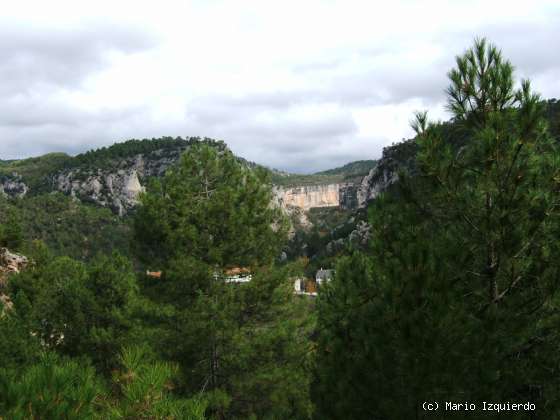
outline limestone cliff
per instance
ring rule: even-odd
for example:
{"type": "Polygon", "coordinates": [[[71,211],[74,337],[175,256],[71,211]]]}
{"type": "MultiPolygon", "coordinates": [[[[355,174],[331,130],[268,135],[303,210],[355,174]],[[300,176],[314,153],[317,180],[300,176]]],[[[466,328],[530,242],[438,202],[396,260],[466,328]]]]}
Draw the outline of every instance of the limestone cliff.
{"type": "Polygon", "coordinates": [[[88,201],[104,207],[108,207],[120,215],[124,215],[136,206],[139,201],[139,194],[143,191],[150,177],[160,177],[164,175],[167,169],[178,161],[182,153],[192,145],[201,143],[210,145],[220,150],[228,148],[223,141],[218,141],[206,138],[190,137],[185,139],[165,137],[158,139],[130,140],[122,143],[117,143],[107,148],[102,148],[79,155],[65,163],[65,168],[56,172],[51,175],[52,189],[68,194],[82,201],[88,201]]]}
{"type": "MultiPolygon", "coordinates": [[[[222,149],[228,148],[223,142],[197,138],[181,139],[162,138],[149,140],[133,140],[71,157],[67,155],[47,155],[10,164],[3,162],[4,168],[0,175],[0,195],[14,198],[54,191],[60,191],[79,200],[110,208],[122,217],[139,203],[139,197],[150,177],[161,177],[171,165],[177,162],[181,154],[192,144],[202,141],[222,149]],[[23,177],[10,170],[10,165],[22,168],[23,177]],[[48,168],[52,172],[40,172],[48,168]]],[[[292,215],[297,216],[298,223],[303,226],[308,224],[306,214],[311,208],[336,207],[351,210],[365,207],[369,201],[397,180],[397,170],[402,164],[400,154],[401,145],[384,149],[383,158],[378,161],[359,161],[331,170],[309,176],[295,175],[280,177],[271,169],[272,178],[280,185],[274,187],[275,202],[292,215]],[[376,165],[364,178],[364,163],[376,165]],[[287,188],[285,177],[300,181],[287,188]]],[[[238,158],[250,168],[258,165],[238,158]]]]}
{"type": "Polygon", "coordinates": [[[279,205],[287,207],[297,207],[306,211],[312,208],[338,206],[340,203],[339,184],[330,184],[326,185],[312,185],[288,188],[278,187],[274,187],[274,192],[279,205]]]}
{"type": "Polygon", "coordinates": [[[137,170],[133,168],[121,169],[114,172],[104,173],[100,170],[93,174],[87,174],[85,179],[81,180],[74,178],[83,174],[79,172],[70,172],[58,175],[56,181],[56,185],[58,190],[71,195],[84,201],[90,201],[102,206],[110,207],[121,216],[138,204],[138,196],[144,189],[139,180],[137,170]]]}
{"type": "Polygon", "coordinates": [[[112,209],[121,216],[125,214],[138,204],[139,194],[144,191],[147,178],[154,176],[163,176],[168,167],[177,161],[184,148],[180,148],[172,151],[157,150],[146,154],[139,154],[132,157],[111,161],[107,167],[103,168],[88,167],[71,169],[57,174],[54,179],[54,185],[56,190],[69,194],[78,199],[95,203],[112,209]]]}
{"type": "Polygon", "coordinates": [[[0,177],[0,195],[11,197],[15,197],[20,198],[24,197],[27,193],[29,189],[19,174],[14,172],[10,175],[4,175],[0,177]]]}
{"type": "Polygon", "coordinates": [[[29,261],[25,256],[11,252],[6,248],[0,248],[0,286],[3,286],[8,274],[14,273],[18,273],[24,268],[28,265],[29,261]]]}
{"type": "Polygon", "coordinates": [[[361,181],[357,189],[357,199],[359,208],[366,207],[367,203],[389,188],[392,185],[398,181],[398,174],[400,170],[410,174],[414,174],[416,170],[416,161],[417,145],[414,140],[408,140],[403,142],[384,148],[382,158],[378,160],[376,165],[361,181]]]}
{"type": "Polygon", "coordinates": [[[387,188],[398,180],[398,175],[396,171],[390,170],[381,166],[379,166],[372,169],[368,175],[363,178],[357,189],[357,203],[360,208],[365,207],[369,201],[375,199],[379,194],[387,189],[387,188]]]}
{"type": "Polygon", "coordinates": [[[311,185],[291,187],[286,187],[274,186],[273,189],[275,204],[282,208],[292,222],[292,227],[290,233],[291,238],[294,234],[297,229],[307,229],[312,225],[308,217],[307,212],[312,208],[337,207],[344,207],[348,205],[354,206],[355,202],[355,192],[350,184],[325,184],[323,185],[311,185]]]}
{"type": "Polygon", "coordinates": [[[310,185],[291,187],[285,187],[275,186],[273,190],[278,204],[283,207],[296,207],[308,212],[311,208],[334,207],[339,207],[351,210],[358,208],[360,203],[358,193],[359,195],[361,184],[358,182],[341,183],[318,185],[310,185]]]}
{"type": "Polygon", "coordinates": [[[6,248],[0,248],[0,316],[4,315],[4,312],[11,309],[13,305],[9,296],[5,292],[9,275],[18,273],[22,270],[29,264],[29,260],[25,256],[11,252],[6,248]]]}
{"type": "Polygon", "coordinates": [[[337,206],[349,210],[354,210],[366,207],[368,202],[374,199],[381,193],[385,191],[392,185],[398,181],[398,173],[402,170],[409,173],[415,173],[415,158],[417,151],[417,145],[413,140],[409,140],[384,148],[382,158],[378,160],[366,176],[353,177],[350,181],[320,185],[312,185],[289,187],[275,187],[274,191],[278,203],[283,207],[297,207],[306,211],[312,208],[329,207],[337,206]]]}

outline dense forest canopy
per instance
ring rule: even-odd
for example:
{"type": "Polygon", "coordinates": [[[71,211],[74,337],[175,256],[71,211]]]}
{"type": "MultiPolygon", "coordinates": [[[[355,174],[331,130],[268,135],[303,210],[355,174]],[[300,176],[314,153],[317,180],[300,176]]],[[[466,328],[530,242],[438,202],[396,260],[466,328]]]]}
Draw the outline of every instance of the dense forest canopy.
{"type": "MultiPolygon", "coordinates": [[[[315,402],[321,416],[337,418],[423,418],[422,401],[470,402],[481,405],[483,401],[533,403],[540,417],[556,417],[560,404],[557,394],[558,378],[557,336],[559,263],[558,258],[560,157],[557,140],[551,136],[544,115],[545,105],[524,80],[516,91],[512,67],[496,47],[482,39],[456,59],[456,67],[449,72],[448,106],[454,116],[453,125],[430,123],[426,113],[418,113],[412,127],[419,133],[415,142],[418,151],[414,171],[400,173],[400,181],[392,191],[376,199],[369,210],[373,229],[371,250],[340,259],[335,280],[318,297],[318,341],[315,402]],[[460,134],[450,139],[449,128],[460,134]]],[[[533,415],[526,412],[508,412],[507,418],[527,418],[533,415]]],[[[472,418],[472,413],[461,412],[459,418],[472,418]]]]}
{"type": "MultiPolygon", "coordinates": [[[[61,153],[14,161],[0,161],[0,180],[24,181],[33,193],[19,197],[0,196],[0,419],[399,419],[426,418],[423,401],[531,403],[532,411],[508,411],[507,418],[556,418],[560,412],[558,337],[560,236],[560,101],[540,99],[528,81],[516,81],[513,66],[494,45],[481,38],[458,58],[449,73],[448,106],[453,119],[434,124],[423,111],[414,115],[415,138],[385,148],[382,159],[361,161],[311,175],[284,174],[236,157],[223,142],[204,138],[169,138],[132,140],[72,157],[61,153]],[[141,156],[176,154],[181,157],[160,176],[148,178],[137,209],[121,218],[105,208],[51,190],[52,178],[61,171],[93,172],[118,166],[120,161],[141,156]],[[285,214],[272,204],[272,183],[286,186],[342,182],[367,175],[380,176],[395,173],[397,180],[361,210],[314,209],[307,214],[313,227],[290,234],[285,214]],[[318,295],[294,292],[294,284],[313,277],[318,269],[335,267],[333,279],[318,286],[318,295]],[[350,237],[358,223],[367,235],[350,237]],[[311,258],[301,258],[303,247],[311,258]]],[[[464,410],[453,418],[480,418],[464,410]]]]}

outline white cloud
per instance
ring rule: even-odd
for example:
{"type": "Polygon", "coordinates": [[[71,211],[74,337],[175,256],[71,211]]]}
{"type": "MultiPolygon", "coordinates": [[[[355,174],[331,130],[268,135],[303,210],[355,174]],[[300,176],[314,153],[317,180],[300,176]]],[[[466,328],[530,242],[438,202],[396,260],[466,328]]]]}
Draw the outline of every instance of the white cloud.
{"type": "Polygon", "coordinates": [[[529,77],[545,97],[560,97],[560,56],[552,49],[560,40],[560,7],[557,1],[533,1],[530,8],[522,1],[425,1],[397,0],[389,2],[318,0],[280,2],[257,0],[234,2],[224,0],[200,1],[171,0],[164,2],[132,1],[103,2],[47,1],[22,1],[5,4],[0,25],[0,158],[15,158],[57,150],[73,153],[133,137],[196,135],[223,138],[237,154],[270,166],[306,172],[340,165],[352,159],[379,158],[382,147],[411,135],[408,123],[414,110],[428,108],[434,118],[446,118],[443,109],[447,70],[453,65],[454,56],[463,52],[477,35],[485,35],[498,44],[517,67],[520,76],[529,77]]]}

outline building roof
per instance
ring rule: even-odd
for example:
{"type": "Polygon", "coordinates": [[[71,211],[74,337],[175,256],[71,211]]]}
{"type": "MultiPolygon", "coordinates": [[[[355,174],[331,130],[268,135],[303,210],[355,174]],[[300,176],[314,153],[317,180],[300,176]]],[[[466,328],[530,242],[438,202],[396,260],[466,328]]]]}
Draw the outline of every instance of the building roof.
{"type": "Polygon", "coordinates": [[[234,267],[224,270],[224,274],[227,276],[232,276],[247,275],[251,274],[251,272],[248,268],[244,267],[234,267]]]}
{"type": "Polygon", "coordinates": [[[148,271],[150,270],[146,271],[146,275],[149,277],[156,278],[161,278],[162,276],[162,272],[160,271],[148,271]]]}
{"type": "Polygon", "coordinates": [[[334,270],[330,269],[325,270],[321,268],[321,269],[317,271],[316,276],[316,280],[331,280],[334,274],[334,270]]]}

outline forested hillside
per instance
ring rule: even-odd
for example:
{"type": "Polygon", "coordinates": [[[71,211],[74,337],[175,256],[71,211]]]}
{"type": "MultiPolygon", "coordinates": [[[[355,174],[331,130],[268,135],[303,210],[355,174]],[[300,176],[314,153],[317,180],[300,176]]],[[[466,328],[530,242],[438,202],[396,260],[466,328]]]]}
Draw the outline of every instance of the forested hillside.
{"type": "Polygon", "coordinates": [[[272,171],[271,178],[274,184],[284,186],[316,185],[319,184],[328,184],[344,182],[363,177],[369,173],[369,171],[375,167],[376,160],[362,160],[348,163],[344,166],[307,175],[282,173],[277,171],[272,171]]]}
{"type": "MultiPolygon", "coordinates": [[[[456,65],[449,71],[448,106],[453,118],[446,122],[431,122],[426,112],[418,112],[413,119],[414,138],[385,148],[381,159],[360,161],[312,175],[286,175],[236,157],[221,140],[166,138],[128,141],[75,156],[55,153],[35,158],[0,162],[0,346],[0,419],[428,419],[425,402],[508,403],[501,413],[489,413],[485,418],[557,418],[560,411],[559,381],[560,245],[560,101],[540,99],[527,80],[518,83],[512,66],[497,47],[482,39],[456,58],[456,65]],[[363,209],[313,208],[306,214],[311,224],[294,232],[284,210],[275,204],[273,185],[340,183],[359,178],[367,193],[363,209]],[[530,408],[510,409],[514,403],[530,408]]],[[[432,413],[434,418],[481,418],[465,411],[432,413]]]]}
{"type": "Polygon", "coordinates": [[[286,239],[287,223],[279,209],[270,206],[272,191],[265,171],[246,167],[230,152],[204,142],[194,142],[173,170],[152,181],[131,226],[121,222],[111,223],[108,219],[122,220],[107,209],[82,204],[59,194],[48,194],[2,203],[2,213],[6,218],[0,236],[0,245],[25,252],[29,262],[14,268],[12,259],[1,262],[0,296],[3,304],[0,319],[0,413],[10,418],[110,418],[283,418],[310,417],[312,409],[308,394],[312,324],[311,301],[294,296],[291,278],[302,272],[302,264],[276,266],[275,262],[286,239]],[[233,266],[250,270],[252,279],[248,284],[230,283],[227,273],[233,266]],[[146,276],[146,269],[159,274],[146,276]],[[131,263],[132,256],[140,270],[131,263]]]}
{"type": "Polygon", "coordinates": [[[64,255],[81,260],[87,260],[98,254],[109,254],[115,250],[127,256],[131,256],[129,249],[131,236],[130,220],[120,218],[108,209],[89,204],[84,204],[60,193],[49,193],[30,197],[23,199],[9,200],[0,196],[0,225],[17,233],[17,239],[3,239],[0,229],[0,245],[25,252],[33,241],[40,241],[46,244],[55,255],[64,255]]]}
{"type": "Polygon", "coordinates": [[[117,166],[119,161],[139,155],[157,151],[164,156],[173,152],[184,150],[193,144],[204,143],[221,149],[225,148],[225,144],[221,141],[206,138],[202,139],[198,137],[180,138],[163,137],[141,140],[133,139],[120,143],[116,143],[108,147],[104,147],[73,156],[62,153],[53,153],[38,157],[19,160],[5,161],[0,161],[0,177],[11,177],[15,171],[29,187],[32,194],[37,194],[53,190],[53,177],[62,171],[74,169],[85,170],[92,169],[96,171],[117,166]]]}

